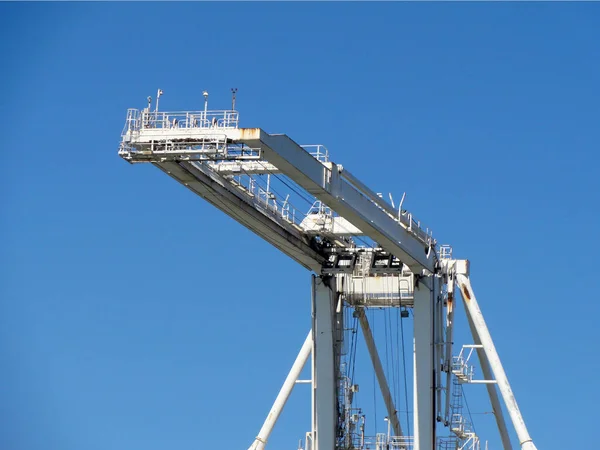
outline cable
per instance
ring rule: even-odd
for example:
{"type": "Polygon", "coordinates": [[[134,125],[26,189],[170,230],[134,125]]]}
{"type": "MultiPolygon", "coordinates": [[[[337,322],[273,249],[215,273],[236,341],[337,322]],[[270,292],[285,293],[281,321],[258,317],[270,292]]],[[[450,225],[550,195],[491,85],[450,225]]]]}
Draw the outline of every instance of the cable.
{"type": "MultiPolygon", "coordinates": [[[[317,199],[313,196],[310,196],[315,200],[310,200],[305,197],[303,193],[299,192],[293,187],[291,186],[282,178],[277,173],[273,172],[266,167],[261,160],[256,160],[257,163],[262,166],[266,173],[272,175],[287,187],[295,193],[312,206],[317,199]]],[[[354,238],[360,241],[368,247],[372,247],[373,245],[368,243],[361,237],[355,236],[354,238]]],[[[303,190],[303,188],[294,181],[290,179],[290,183],[296,185],[299,189],[303,190]]],[[[346,231],[350,231],[348,228],[342,227],[346,231]]],[[[275,191],[273,191],[278,195],[275,191]]]]}
{"type": "MultiPolygon", "coordinates": [[[[272,171],[266,167],[262,160],[253,160],[263,168],[268,175],[272,175],[273,177],[291,190],[303,200],[312,206],[318,200],[313,196],[308,198],[301,192],[300,192],[292,186],[290,184],[296,185],[300,189],[304,189],[292,180],[289,179],[289,185],[281,175],[272,171]]],[[[373,244],[366,241],[364,237],[352,235],[354,239],[362,243],[367,247],[373,247],[373,244]]],[[[285,197],[280,194],[270,186],[269,190],[281,198],[285,197]]],[[[290,202],[288,203],[295,211],[301,211],[290,202]]],[[[215,163],[220,160],[216,158],[207,158],[215,163]]],[[[338,224],[343,230],[350,232],[351,230],[338,224]]],[[[245,175],[251,178],[252,176],[242,169],[245,175]]],[[[301,213],[303,217],[308,217],[308,214],[301,213]]],[[[259,178],[253,178],[253,180],[262,180],[259,178]]],[[[283,203],[280,204],[283,208],[283,203]]]]}
{"type": "MultiPolygon", "coordinates": [[[[272,171],[266,167],[263,161],[259,160],[252,160],[263,168],[267,174],[272,176],[291,190],[303,200],[312,206],[317,199],[312,196],[312,200],[306,197],[304,193],[300,192],[289,184],[294,184],[300,189],[304,189],[291,179],[290,179],[288,184],[279,174],[272,171]]],[[[367,247],[373,247],[373,245],[366,241],[364,237],[353,235],[354,239],[362,243],[367,247]]],[[[259,177],[253,177],[249,174],[245,170],[241,169],[244,174],[255,181],[263,181],[263,187],[266,183],[259,177]]],[[[295,210],[299,212],[303,217],[308,217],[308,214],[301,213],[299,208],[290,202],[287,203],[295,210]]],[[[284,196],[278,193],[275,189],[270,186],[269,191],[274,193],[278,198],[284,198],[284,196]]],[[[220,158],[206,156],[206,160],[216,162],[223,160],[220,158]]],[[[349,232],[352,231],[345,227],[341,226],[342,229],[349,232]]],[[[283,204],[280,200],[279,204],[283,209],[283,204]]],[[[205,161],[194,161],[201,163],[205,161]]],[[[275,199],[275,200],[277,204],[277,199],[275,199]]],[[[264,189],[265,192],[268,192],[264,189]]],[[[213,169],[209,167],[209,169],[213,169]]]]}
{"type": "MultiPolygon", "coordinates": [[[[274,198],[276,204],[283,210],[284,204],[281,200],[277,201],[279,196],[279,199],[284,198],[284,196],[279,193],[273,188],[269,185],[269,190],[266,189],[266,183],[264,179],[248,174],[248,172],[242,169],[243,175],[248,176],[248,179],[255,183],[256,183],[257,187],[262,190],[266,193],[271,192],[277,196],[274,198]]],[[[296,207],[293,203],[288,201],[287,203],[294,211],[298,211],[300,217],[307,217],[307,214],[302,213],[300,209],[296,207]]],[[[214,162],[216,162],[220,159],[215,158],[211,158],[207,157],[207,160],[214,162]]],[[[214,172],[218,175],[221,175],[216,172],[209,166],[205,166],[210,170],[214,172]]],[[[244,186],[246,193],[251,193],[250,188],[247,188],[244,186]]],[[[192,161],[201,164],[205,161],[192,161]]],[[[265,204],[268,210],[268,198],[265,204]]],[[[255,161],[257,162],[262,165],[261,161],[255,161]]],[[[243,186],[242,182],[240,180],[240,185],[243,186]]]]}

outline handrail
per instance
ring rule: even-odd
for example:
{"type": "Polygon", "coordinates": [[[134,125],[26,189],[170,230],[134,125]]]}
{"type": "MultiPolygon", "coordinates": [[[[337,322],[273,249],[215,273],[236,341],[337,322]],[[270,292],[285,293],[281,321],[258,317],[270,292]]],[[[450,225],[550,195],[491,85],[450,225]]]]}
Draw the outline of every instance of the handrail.
{"type": "Polygon", "coordinates": [[[157,111],[129,109],[127,114],[126,123],[122,135],[134,132],[151,129],[206,129],[217,128],[234,129],[238,128],[239,118],[239,112],[232,110],[182,111],[157,111]]]}

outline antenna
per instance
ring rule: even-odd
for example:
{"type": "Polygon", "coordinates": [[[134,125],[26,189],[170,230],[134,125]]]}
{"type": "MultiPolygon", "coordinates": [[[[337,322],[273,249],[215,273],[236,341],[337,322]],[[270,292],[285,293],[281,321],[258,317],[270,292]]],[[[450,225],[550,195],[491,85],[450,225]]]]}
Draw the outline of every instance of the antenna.
{"type": "Polygon", "coordinates": [[[398,210],[399,217],[401,216],[403,212],[402,207],[406,196],[406,192],[404,192],[401,199],[398,210]]]}
{"type": "Polygon", "coordinates": [[[159,104],[159,100],[161,96],[163,93],[162,89],[158,89],[157,94],[156,105],[155,112],[159,111],[158,110],[159,104]]]}
{"type": "Polygon", "coordinates": [[[147,107],[147,111],[149,112],[151,108],[152,97],[150,96],[148,96],[147,99],[148,104],[147,107]]]}
{"type": "Polygon", "coordinates": [[[209,94],[208,91],[204,90],[203,92],[204,100],[204,120],[206,120],[207,116],[208,97],[209,94]]]}
{"type": "Polygon", "coordinates": [[[238,90],[237,88],[231,88],[232,96],[232,111],[236,111],[235,110],[236,94],[238,90]]]}

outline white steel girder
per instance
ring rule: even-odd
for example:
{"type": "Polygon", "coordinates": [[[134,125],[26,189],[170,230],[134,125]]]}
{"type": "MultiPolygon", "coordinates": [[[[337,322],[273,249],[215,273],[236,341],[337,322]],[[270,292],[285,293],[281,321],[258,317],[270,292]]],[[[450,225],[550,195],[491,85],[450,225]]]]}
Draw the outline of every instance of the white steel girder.
{"type": "Polygon", "coordinates": [[[415,286],[413,311],[414,317],[414,399],[414,450],[434,450],[436,420],[435,422],[434,371],[434,295],[439,278],[435,277],[422,277],[415,286]]]}
{"type": "Polygon", "coordinates": [[[329,167],[316,159],[286,135],[270,135],[259,128],[237,129],[232,135],[239,133],[238,141],[254,148],[260,148],[266,159],[308,192],[323,202],[363,232],[375,240],[387,251],[395,255],[415,273],[420,273],[425,270],[433,274],[435,263],[434,252],[430,247],[430,242],[421,230],[409,230],[393,218],[394,211],[354,177],[349,178],[353,183],[344,178],[342,166],[328,162],[329,167]],[[356,188],[357,183],[362,190],[356,188]]]}
{"type": "Polygon", "coordinates": [[[514,427],[522,450],[537,450],[524,422],[516,400],[486,324],[471,286],[469,277],[464,274],[458,273],[456,277],[465,306],[465,310],[469,319],[472,323],[479,341],[483,346],[486,358],[492,371],[514,427]]]}
{"type": "MultiPolygon", "coordinates": [[[[512,450],[512,446],[508,432],[507,426],[505,421],[498,394],[496,384],[486,383],[486,386],[494,415],[501,438],[504,450],[512,450]]],[[[477,347],[476,349],[483,375],[485,380],[493,380],[493,374],[488,360],[485,351],[482,347],[477,347]]],[[[481,345],[481,341],[469,314],[466,314],[469,325],[474,341],[474,345],[481,345]]]]}
{"type": "Polygon", "coordinates": [[[325,258],[317,253],[310,245],[307,238],[302,233],[283,221],[275,223],[272,216],[267,216],[258,211],[249,201],[245,200],[242,192],[230,189],[228,185],[212,174],[203,172],[191,162],[162,162],[153,164],[188,188],[273,245],[305,267],[318,273],[325,258]]]}
{"type": "Polygon", "coordinates": [[[336,404],[337,382],[336,363],[337,358],[335,347],[336,328],[335,324],[337,303],[334,277],[320,277],[312,276],[312,330],[313,338],[312,371],[313,388],[312,395],[312,450],[334,450],[336,446],[337,409],[336,404]]]}

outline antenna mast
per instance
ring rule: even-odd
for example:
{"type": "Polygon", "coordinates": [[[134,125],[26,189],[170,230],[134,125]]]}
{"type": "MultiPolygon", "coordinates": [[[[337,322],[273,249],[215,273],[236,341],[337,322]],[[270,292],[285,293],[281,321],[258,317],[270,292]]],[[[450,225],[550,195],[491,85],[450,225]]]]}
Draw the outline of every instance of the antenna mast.
{"type": "Polygon", "coordinates": [[[238,89],[236,88],[231,88],[232,96],[232,111],[235,111],[236,95],[238,89]]]}

